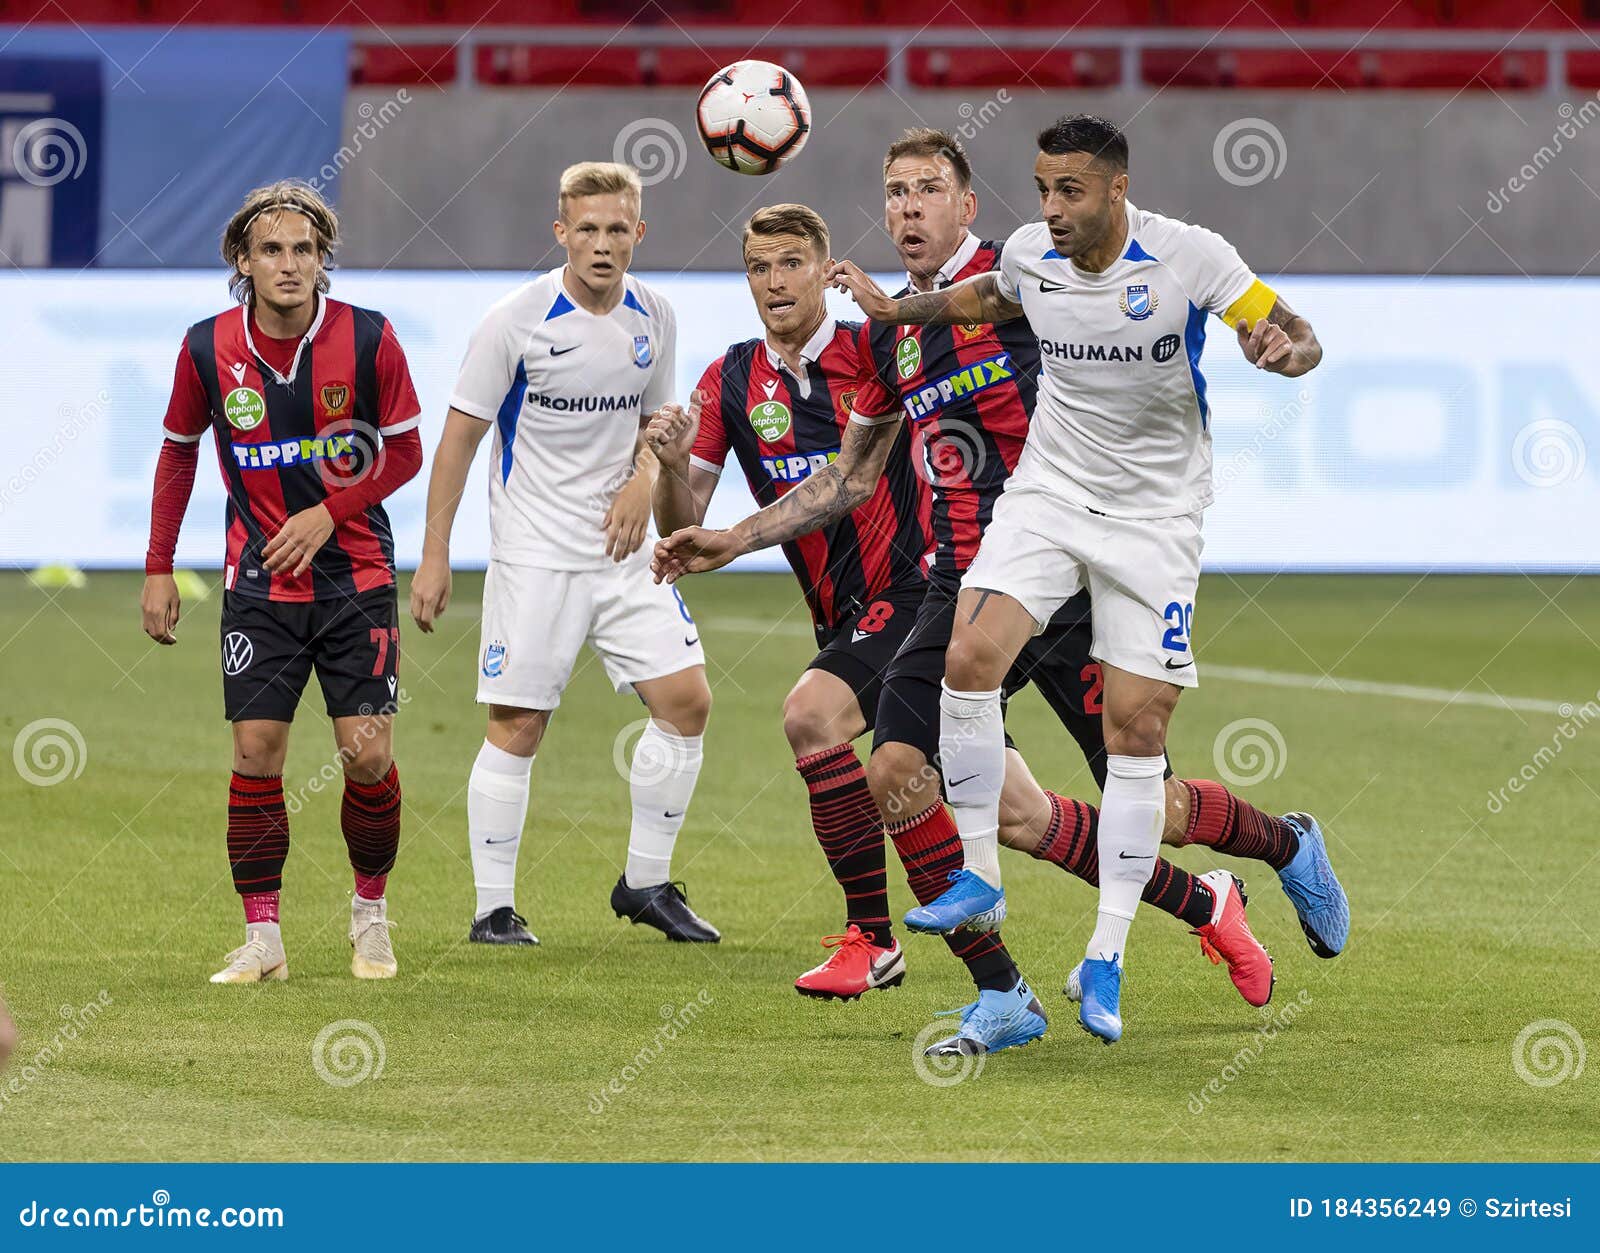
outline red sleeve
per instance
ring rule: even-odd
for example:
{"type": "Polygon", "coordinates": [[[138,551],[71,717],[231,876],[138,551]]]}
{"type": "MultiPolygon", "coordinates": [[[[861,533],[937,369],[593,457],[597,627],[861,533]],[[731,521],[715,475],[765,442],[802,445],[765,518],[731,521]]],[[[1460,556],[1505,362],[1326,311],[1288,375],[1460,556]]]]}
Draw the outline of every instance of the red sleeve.
{"type": "Polygon", "coordinates": [[[386,435],[414,429],[417,423],[420,407],[404,352],[390,324],[386,318],[375,360],[379,394],[379,427],[386,435]]]}
{"type": "Polygon", "coordinates": [[[192,492],[198,459],[198,445],[193,439],[186,442],[168,438],[163,440],[156,470],[152,500],[150,534],[145,567],[146,575],[170,574],[181,524],[192,492]]]}
{"type": "Polygon", "coordinates": [[[721,471],[730,448],[720,408],[722,384],[721,378],[723,359],[719,359],[708,366],[697,386],[702,394],[701,410],[698,431],[690,451],[690,458],[701,463],[705,468],[721,471]]]}
{"type": "Polygon", "coordinates": [[[384,499],[416,475],[423,461],[423,450],[419,431],[414,426],[384,438],[377,466],[373,473],[355,485],[329,493],[323,502],[336,525],[342,524],[359,513],[384,499]]]}
{"type": "Polygon", "coordinates": [[[852,411],[864,418],[878,418],[896,412],[901,404],[898,388],[889,386],[874,359],[870,340],[871,322],[864,322],[858,336],[859,370],[855,395],[852,402],[852,411]]]}
{"type": "Polygon", "coordinates": [[[171,439],[188,443],[196,442],[210,426],[211,418],[209,402],[195,366],[186,341],[180,349],[176,365],[173,387],[163,425],[165,434],[171,439]]]}

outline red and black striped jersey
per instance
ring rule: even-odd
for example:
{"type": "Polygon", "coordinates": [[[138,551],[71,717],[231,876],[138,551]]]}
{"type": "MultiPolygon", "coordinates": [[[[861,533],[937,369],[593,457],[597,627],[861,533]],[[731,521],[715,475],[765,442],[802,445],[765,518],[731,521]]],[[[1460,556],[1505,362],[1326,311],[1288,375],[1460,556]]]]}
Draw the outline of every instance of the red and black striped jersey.
{"type": "MultiPolygon", "coordinates": [[[[972,561],[995,504],[1022,451],[1035,401],[1039,356],[1037,340],[1024,317],[1000,324],[891,326],[868,321],[855,412],[867,418],[902,412],[914,434],[912,455],[918,459],[933,490],[933,525],[937,546],[932,569],[935,580],[954,582],[972,561]]],[[[950,279],[959,281],[1000,267],[1001,243],[978,240],[974,253],[950,279]]],[[[909,285],[896,295],[911,294],[909,285]]]]}
{"type": "MultiPolygon", "coordinates": [[[[763,338],[736,344],[707,368],[698,386],[704,395],[698,432],[690,454],[694,465],[720,473],[730,450],[735,454],[756,500],[764,508],[837,458],[858,382],[860,323],[827,320],[803,352],[803,378],[774,364],[763,338]]],[[[910,457],[910,437],[902,430],[890,452],[883,475],[870,499],[837,522],[782,545],[818,627],[833,628],[853,611],[890,588],[924,583],[926,559],[934,543],[930,528],[931,498],[910,457]]]]}
{"type": "Polygon", "coordinates": [[[334,599],[395,583],[392,531],[383,505],[375,503],[339,522],[304,574],[274,573],[265,568],[261,550],[289,517],[374,474],[384,439],[415,428],[420,407],[402,350],[388,321],[379,313],[320,297],[317,316],[287,363],[264,341],[269,357],[258,352],[247,306],[236,307],[191,326],[179,355],[172,397],[164,421],[164,435],[179,442],[194,442],[212,428],[227,493],[225,587],[248,596],[290,603],[334,599]]]}

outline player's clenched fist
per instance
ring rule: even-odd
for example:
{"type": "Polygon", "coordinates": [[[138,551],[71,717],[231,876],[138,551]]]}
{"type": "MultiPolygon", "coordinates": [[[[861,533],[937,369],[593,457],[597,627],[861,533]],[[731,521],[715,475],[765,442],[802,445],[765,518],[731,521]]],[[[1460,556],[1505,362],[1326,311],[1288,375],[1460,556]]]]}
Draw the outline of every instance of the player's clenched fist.
{"type": "Polygon", "coordinates": [[[869,318],[887,322],[894,315],[896,302],[854,263],[848,260],[830,260],[824,276],[825,282],[850,295],[869,318]]]}
{"type": "Polygon", "coordinates": [[[174,631],[179,619],[181,604],[180,596],[173,574],[154,574],[146,577],[141,597],[142,624],[145,633],[157,642],[166,645],[177,643],[174,631]]]}
{"type": "Polygon", "coordinates": [[[726,565],[744,552],[744,545],[729,531],[694,526],[678,530],[655,545],[652,567],[656,582],[676,582],[682,575],[712,571],[726,565]]]}
{"type": "Polygon", "coordinates": [[[686,469],[690,451],[697,433],[704,396],[698,388],[691,393],[688,409],[673,403],[665,404],[646,426],[645,441],[662,466],[678,470],[686,469]]]}
{"type": "Polygon", "coordinates": [[[1271,372],[1280,372],[1290,363],[1293,353],[1293,343],[1287,331],[1263,317],[1257,320],[1254,330],[1242,318],[1235,326],[1241,348],[1247,361],[1261,369],[1271,372]]]}

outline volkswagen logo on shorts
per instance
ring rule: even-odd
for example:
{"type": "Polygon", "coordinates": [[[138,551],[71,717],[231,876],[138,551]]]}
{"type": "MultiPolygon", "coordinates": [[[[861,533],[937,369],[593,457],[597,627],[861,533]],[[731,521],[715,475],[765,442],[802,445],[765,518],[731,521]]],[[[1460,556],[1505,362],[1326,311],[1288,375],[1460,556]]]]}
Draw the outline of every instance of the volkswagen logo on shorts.
{"type": "Polygon", "coordinates": [[[1167,334],[1159,338],[1152,346],[1152,356],[1158,363],[1164,363],[1176,355],[1180,346],[1180,337],[1175,334],[1167,334]]]}
{"type": "Polygon", "coordinates": [[[253,657],[253,644],[243,632],[234,631],[228,633],[223,640],[222,656],[224,672],[230,676],[239,674],[250,665],[253,657]]]}

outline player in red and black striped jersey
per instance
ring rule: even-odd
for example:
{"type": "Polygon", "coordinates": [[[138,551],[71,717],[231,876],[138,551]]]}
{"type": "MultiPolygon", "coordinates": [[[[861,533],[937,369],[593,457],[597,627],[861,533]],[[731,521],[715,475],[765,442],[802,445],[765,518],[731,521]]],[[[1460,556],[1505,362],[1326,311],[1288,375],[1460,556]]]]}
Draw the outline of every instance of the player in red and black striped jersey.
{"type": "Polygon", "coordinates": [[[401,793],[392,753],[392,715],[397,706],[399,638],[392,533],[381,501],[420,469],[419,405],[400,344],[383,315],[328,299],[327,265],[337,241],[337,217],[313,187],[281,182],[250,193],[223,235],[236,306],[191,327],[180,350],[155,481],[142,608],[144,629],[155,641],[173,645],[181,606],[172,570],[178,534],[194,481],[200,438],[210,429],[228,494],[221,641],[225,713],[233,727],[234,761],[228,816],[228,857],[246,915],[246,940],[211,981],[235,984],[288,977],[277,911],[289,833],[282,777],[291,720],[313,668],[317,673],[345,774],[342,826],[356,880],[351,923],[352,971],[359,978],[388,978],[396,973],[383,893],[398,849],[401,793]]]}
{"type": "MultiPolygon", "coordinates": [[[[919,617],[883,679],[868,778],[895,843],[954,838],[955,823],[929,779],[937,776],[940,687],[958,583],[1025,441],[1038,363],[1037,341],[1022,319],[995,325],[898,328],[868,322],[851,424],[830,481],[720,533],[673,534],[658,547],[658,568],[668,577],[718,566],[741,552],[781,542],[827,521],[873,480],[889,442],[907,426],[913,431],[913,452],[933,490],[937,552],[919,617]]],[[[907,289],[929,290],[999,265],[999,249],[970,233],[976,209],[969,164],[958,139],[942,132],[917,129],[892,145],[885,161],[886,225],[907,268],[907,289]]],[[[1099,666],[1092,657],[1087,595],[1066,604],[1024,653],[1005,686],[1008,695],[1033,682],[1079,744],[1099,780],[1104,778],[1099,666]]],[[[1271,993],[1271,959],[1248,932],[1239,895],[1223,871],[1197,877],[1159,858],[1144,897],[1197,930],[1205,944],[1228,960],[1231,976],[1245,998],[1259,1004],[1271,993]]],[[[1045,859],[1094,884],[1098,880],[1095,808],[1044,790],[1012,749],[1001,808],[1001,842],[1045,859]]],[[[1255,810],[1209,781],[1169,783],[1168,843],[1207,842],[1240,855],[1287,860],[1294,855],[1292,828],[1255,810]]],[[[1031,999],[1011,988],[1014,1016],[1026,1017],[1031,999]]],[[[957,1051],[973,1046],[957,1037],[934,1047],[957,1051]]]]}

